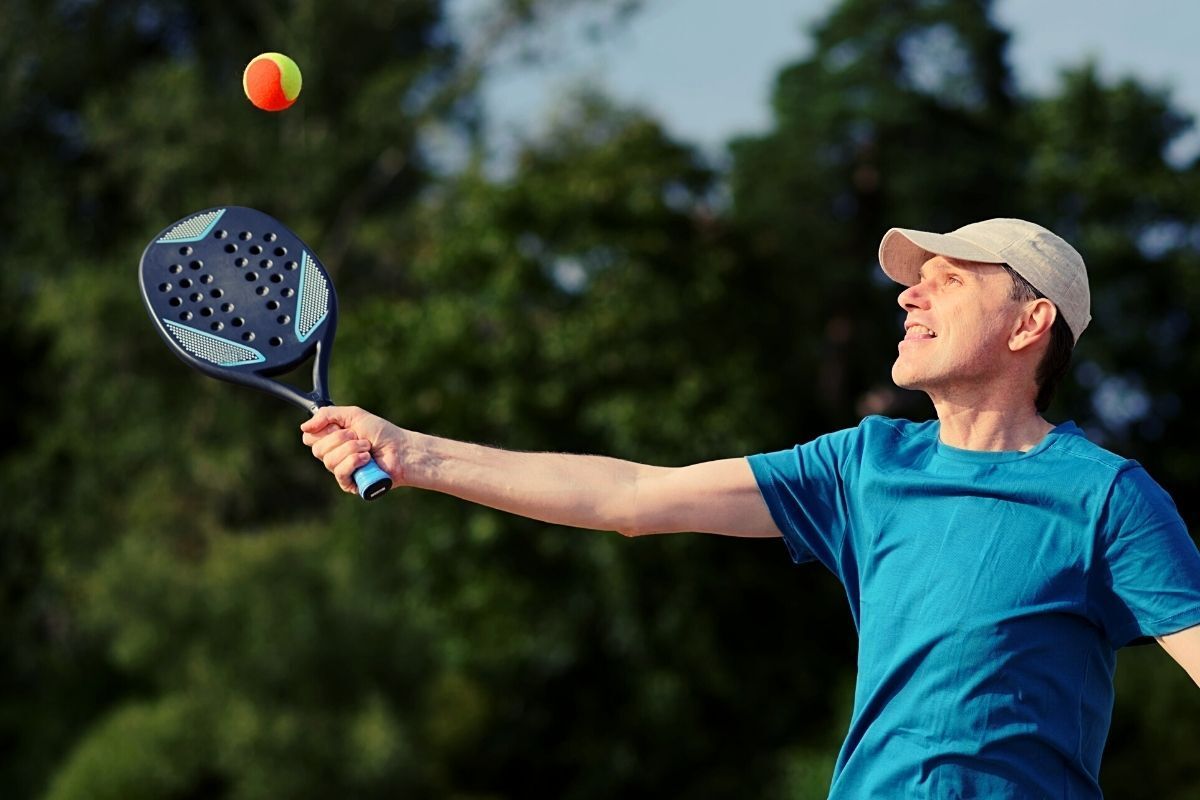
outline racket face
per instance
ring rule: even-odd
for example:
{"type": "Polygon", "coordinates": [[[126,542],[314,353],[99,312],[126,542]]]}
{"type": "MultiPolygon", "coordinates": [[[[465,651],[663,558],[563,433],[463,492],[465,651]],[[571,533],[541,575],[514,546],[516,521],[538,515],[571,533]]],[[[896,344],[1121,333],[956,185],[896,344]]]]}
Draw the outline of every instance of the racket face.
{"type": "Polygon", "coordinates": [[[266,378],[292,370],[315,352],[328,354],[336,322],[336,298],[329,275],[310,248],[293,232],[273,217],[254,209],[232,206],[208,209],[190,215],[164,228],[147,246],[140,261],[140,282],[143,299],[161,337],[176,354],[196,368],[219,379],[251,385],[297,402],[295,390],[266,378]]]}

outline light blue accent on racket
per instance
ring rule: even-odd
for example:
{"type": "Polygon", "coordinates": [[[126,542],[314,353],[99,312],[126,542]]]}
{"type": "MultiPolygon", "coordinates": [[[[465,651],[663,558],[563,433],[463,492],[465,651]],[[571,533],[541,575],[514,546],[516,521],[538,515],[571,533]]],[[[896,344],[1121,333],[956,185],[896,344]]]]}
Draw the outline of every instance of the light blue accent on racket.
{"type": "Polygon", "coordinates": [[[220,209],[199,214],[178,224],[157,240],[157,243],[184,243],[197,241],[207,236],[224,213],[226,209],[220,209]]]}
{"type": "Polygon", "coordinates": [[[360,496],[367,500],[365,493],[370,486],[383,479],[388,480],[390,486],[390,477],[377,463],[373,458],[353,473],[353,477],[357,487],[360,496]]]}
{"type": "Polygon", "coordinates": [[[173,322],[164,318],[163,322],[174,337],[185,350],[198,358],[208,361],[222,367],[238,366],[264,362],[266,357],[257,350],[193,328],[173,322]]]}
{"type": "Polygon", "coordinates": [[[309,252],[303,251],[301,261],[297,306],[294,327],[296,338],[302,342],[306,341],[312,333],[325,319],[328,314],[329,302],[329,285],[322,272],[313,265],[313,260],[309,252]]]}

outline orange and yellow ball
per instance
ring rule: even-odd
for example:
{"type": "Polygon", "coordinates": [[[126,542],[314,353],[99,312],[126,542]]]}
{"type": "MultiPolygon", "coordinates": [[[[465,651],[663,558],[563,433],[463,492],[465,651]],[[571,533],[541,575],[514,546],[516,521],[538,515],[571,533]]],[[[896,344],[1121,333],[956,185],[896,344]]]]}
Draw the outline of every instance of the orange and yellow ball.
{"type": "Polygon", "coordinates": [[[257,108],[268,111],[279,111],[289,108],[296,100],[301,90],[302,78],[299,68],[292,59],[280,53],[268,52],[260,55],[251,60],[245,69],[243,77],[243,87],[247,97],[257,108]]]}

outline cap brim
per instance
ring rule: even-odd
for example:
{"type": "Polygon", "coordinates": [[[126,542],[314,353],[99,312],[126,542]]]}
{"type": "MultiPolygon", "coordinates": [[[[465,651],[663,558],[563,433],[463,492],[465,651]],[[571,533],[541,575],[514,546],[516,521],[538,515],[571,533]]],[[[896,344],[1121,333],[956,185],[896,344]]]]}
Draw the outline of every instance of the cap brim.
{"type": "Polygon", "coordinates": [[[1004,258],[975,244],[949,234],[939,234],[908,229],[892,228],[884,236],[879,247],[879,260],[884,273],[898,283],[909,286],[919,283],[919,269],[929,258],[938,255],[961,260],[984,263],[1004,263],[1004,258]]]}

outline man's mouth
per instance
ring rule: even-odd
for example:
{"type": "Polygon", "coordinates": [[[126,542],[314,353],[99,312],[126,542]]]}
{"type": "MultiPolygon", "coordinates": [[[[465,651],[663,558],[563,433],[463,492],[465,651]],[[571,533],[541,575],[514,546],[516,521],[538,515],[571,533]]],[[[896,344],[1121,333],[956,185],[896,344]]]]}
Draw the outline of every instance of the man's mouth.
{"type": "Polygon", "coordinates": [[[918,324],[913,324],[905,327],[905,341],[931,339],[936,338],[937,334],[933,331],[925,326],[918,324]]]}

